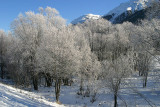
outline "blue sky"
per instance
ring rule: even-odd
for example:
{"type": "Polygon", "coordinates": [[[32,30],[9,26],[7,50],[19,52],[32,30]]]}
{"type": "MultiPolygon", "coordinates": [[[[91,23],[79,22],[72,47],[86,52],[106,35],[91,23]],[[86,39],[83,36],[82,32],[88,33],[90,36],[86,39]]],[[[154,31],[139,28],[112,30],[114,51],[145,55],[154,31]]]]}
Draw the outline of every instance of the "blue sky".
{"type": "Polygon", "coordinates": [[[19,13],[23,13],[27,11],[32,11],[37,12],[38,8],[40,7],[44,7],[44,8],[48,6],[55,8],[59,11],[62,17],[66,19],[68,23],[72,21],[73,19],[77,18],[82,15],[90,13],[94,14],[103,15],[107,13],[112,9],[119,5],[119,4],[127,1],[129,0],[0,0],[0,29],[9,30],[10,28],[10,23],[17,17],[19,13]]]}

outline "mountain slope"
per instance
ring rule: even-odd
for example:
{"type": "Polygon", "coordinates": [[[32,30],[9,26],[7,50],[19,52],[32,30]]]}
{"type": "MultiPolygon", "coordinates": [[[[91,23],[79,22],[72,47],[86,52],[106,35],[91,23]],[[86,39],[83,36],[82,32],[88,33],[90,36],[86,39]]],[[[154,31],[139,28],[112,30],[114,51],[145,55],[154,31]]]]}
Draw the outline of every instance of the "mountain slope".
{"type": "Polygon", "coordinates": [[[71,22],[72,24],[76,24],[85,22],[87,20],[96,20],[102,17],[100,15],[88,14],[86,15],[80,16],[80,17],[76,19],[71,22]]]}
{"type": "Polygon", "coordinates": [[[0,84],[0,106],[3,107],[16,107],[14,106],[19,107],[59,107],[59,105],[55,103],[51,102],[50,102],[46,100],[42,97],[37,95],[34,93],[18,89],[14,88],[10,86],[5,85],[1,83],[0,84]]]}
{"type": "Polygon", "coordinates": [[[142,20],[146,17],[145,15],[147,10],[150,6],[150,4],[154,1],[158,2],[160,0],[129,0],[128,2],[122,3],[117,7],[112,10],[105,15],[102,15],[104,16],[90,14],[84,15],[72,21],[71,23],[75,25],[76,24],[85,22],[87,20],[103,18],[106,19],[115,24],[120,23],[124,23],[122,22],[128,21],[134,23],[136,23],[140,21],[138,20],[142,20]]]}
{"type": "MultiPolygon", "coordinates": [[[[111,21],[111,22],[116,24],[117,23],[121,23],[125,21],[129,21],[134,23],[138,21],[140,19],[144,19],[145,17],[145,13],[147,8],[150,7],[150,3],[151,4],[153,0],[131,0],[125,3],[122,3],[117,7],[112,10],[107,14],[102,17],[110,21],[111,21]]],[[[159,0],[154,0],[157,1],[159,0]]]]}

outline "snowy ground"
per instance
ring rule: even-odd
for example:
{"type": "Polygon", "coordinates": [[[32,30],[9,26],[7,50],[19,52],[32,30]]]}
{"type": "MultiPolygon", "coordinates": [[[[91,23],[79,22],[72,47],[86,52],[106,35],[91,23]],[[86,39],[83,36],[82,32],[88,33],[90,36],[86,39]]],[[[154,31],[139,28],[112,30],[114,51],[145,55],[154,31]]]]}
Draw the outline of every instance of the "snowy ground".
{"type": "MultiPolygon", "coordinates": [[[[77,84],[73,84],[72,86],[62,86],[61,89],[60,99],[61,105],[56,104],[55,101],[54,87],[49,87],[51,88],[45,87],[43,86],[39,87],[39,91],[33,91],[31,92],[18,89],[12,87],[4,84],[0,83],[0,107],[15,107],[13,106],[20,107],[61,107],[65,106],[70,107],[86,107],[84,106],[91,107],[112,107],[113,105],[113,94],[109,92],[110,91],[106,88],[100,88],[96,97],[96,101],[94,103],[90,103],[91,97],[84,97],[77,95],[77,91],[79,87],[78,88],[77,84]]],[[[160,107],[160,65],[158,62],[154,61],[156,66],[149,72],[147,87],[143,89],[142,81],[142,77],[139,77],[137,71],[132,77],[125,79],[126,83],[122,85],[120,92],[119,90],[118,106],[121,107],[125,107],[125,103],[129,107],[152,107],[160,107]]]]}
{"type": "MultiPolygon", "coordinates": [[[[147,87],[145,88],[143,88],[143,83],[142,77],[139,77],[137,72],[131,77],[126,79],[127,83],[126,81],[125,84],[123,84],[120,91],[119,90],[118,106],[121,107],[125,107],[125,103],[126,103],[128,107],[150,107],[152,104],[152,107],[160,107],[160,65],[157,61],[153,61],[154,63],[152,68],[149,73],[147,87]]],[[[96,101],[93,103],[90,102],[91,98],[92,97],[84,97],[77,95],[77,91],[79,87],[75,84],[72,85],[74,86],[62,86],[61,91],[60,99],[61,103],[65,105],[65,106],[74,107],[80,107],[84,106],[91,107],[112,107],[114,102],[113,101],[113,93],[110,93],[108,89],[104,87],[99,90],[98,89],[98,93],[96,97],[96,101]]],[[[45,87],[40,87],[38,94],[41,96],[45,97],[48,101],[54,102],[55,100],[54,87],[49,88],[45,87]]]]}
{"type": "MultiPolygon", "coordinates": [[[[119,96],[125,101],[128,106],[129,107],[150,107],[151,104],[154,107],[160,107],[160,82],[158,82],[156,78],[154,81],[152,77],[154,73],[155,72],[149,72],[150,76],[148,79],[148,83],[146,88],[143,88],[142,82],[142,78],[133,78],[135,77],[128,78],[129,85],[123,86],[119,93],[119,96]]],[[[85,107],[83,106],[90,107],[113,107],[113,94],[111,93],[105,88],[100,89],[96,97],[97,100],[93,103],[90,102],[91,98],[92,97],[83,97],[76,94],[78,87],[75,85],[71,86],[62,86],[60,98],[61,103],[65,105],[65,106],[74,107],[85,107]]],[[[53,102],[55,101],[54,88],[40,87],[38,94],[41,96],[43,96],[49,101],[53,102]]],[[[118,100],[119,107],[125,107],[125,104],[119,97],[118,100]]]]}
{"type": "Polygon", "coordinates": [[[61,106],[63,107],[63,105],[58,105],[58,104],[47,101],[46,99],[41,96],[37,95],[34,93],[18,89],[12,87],[4,84],[0,83],[0,107],[61,107],[61,106]]]}

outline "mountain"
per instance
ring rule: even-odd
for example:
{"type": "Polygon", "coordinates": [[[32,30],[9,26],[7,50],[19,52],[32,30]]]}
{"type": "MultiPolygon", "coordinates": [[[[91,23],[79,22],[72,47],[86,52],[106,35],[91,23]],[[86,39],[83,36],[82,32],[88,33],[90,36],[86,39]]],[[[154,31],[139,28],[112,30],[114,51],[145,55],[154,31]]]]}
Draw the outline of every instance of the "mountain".
{"type": "Polygon", "coordinates": [[[100,15],[88,14],[86,15],[80,16],[80,17],[76,19],[71,22],[72,24],[76,24],[85,22],[87,20],[96,20],[102,17],[100,15]]]}
{"type": "MultiPolygon", "coordinates": [[[[146,18],[145,17],[145,15],[147,8],[149,8],[151,3],[152,3],[153,0],[130,0],[130,1],[123,3],[122,3],[117,7],[112,10],[107,14],[102,17],[110,21],[111,21],[111,22],[116,24],[117,23],[121,23],[125,21],[129,21],[135,23],[139,20],[142,19],[146,18]]],[[[157,1],[159,0],[155,0],[157,1]]]]}
{"type": "Polygon", "coordinates": [[[160,1],[158,0],[129,0],[128,2],[122,3],[117,7],[112,10],[111,11],[104,15],[103,16],[90,14],[84,15],[76,19],[71,22],[72,24],[76,24],[85,22],[86,20],[95,19],[103,18],[108,20],[114,24],[122,23],[126,21],[133,22],[131,23],[136,23],[140,20],[144,19],[145,17],[146,12],[148,8],[149,8],[151,3],[154,1],[160,1]]]}

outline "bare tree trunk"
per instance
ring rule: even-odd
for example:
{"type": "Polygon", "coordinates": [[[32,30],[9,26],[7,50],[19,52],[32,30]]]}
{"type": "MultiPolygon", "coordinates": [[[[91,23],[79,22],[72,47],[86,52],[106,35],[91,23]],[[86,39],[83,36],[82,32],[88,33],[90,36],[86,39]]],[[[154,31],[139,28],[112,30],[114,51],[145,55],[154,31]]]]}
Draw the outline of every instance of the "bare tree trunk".
{"type": "Polygon", "coordinates": [[[52,79],[49,73],[47,73],[45,78],[47,86],[47,87],[51,87],[52,85],[52,79]]]}
{"type": "Polygon", "coordinates": [[[61,79],[56,79],[55,84],[55,92],[56,98],[56,102],[59,103],[60,90],[61,83],[61,79]]]}
{"type": "Polygon", "coordinates": [[[38,90],[38,75],[34,75],[33,78],[33,82],[34,90],[38,90]]]}
{"type": "Polygon", "coordinates": [[[147,85],[147,80],[148,74],[147,72],[144,76],[144,80],[143,87],[144,89],[147,85]]]}
{"type": "Polygon", "coordinates": [[[118,106],[117,101],[117,93],[114,93],[114,107],[117,107],[118,106]]]}
{"type": "Polygon", "coordinates": [[[79,92],[80,90],[79,94],[82,95],[83,93],[83,89],[84,91],[83,86],[83,80],[81,76],[80,88],[79,92]]]}
{"type": "Polygon", "coordinates": [[[32,73],[33,78],[33,82],[34,90],[38,90],[38,80],[39,74],[36,74],[35,69],[35,63],[36,65],[35,56],[35,52],[33,51],[29,52],[31,53],[30,59],[31,61],[30,70],[32,73]]]}
{"type": "Polygon", "coordinates": [[[1,66],[1,78],[4,79],[4,57],[3,59],[4,55],[4,49],[2,48],[6,48],[4,46],[4,39],[2,35],[1,37],[0,40],[1,38],[0,44],[1,42],[0,47],[1,45],[0,50],[0,58],[1,64],[0,62],[1,66]]]}
{"type": "Polygon", "coordinates": [[[139,76],[142,76],[141,71],[139,71],[139,76]]]}
{"type": "Polygon", "coordinates": [[[1,79],[4,79],[4,65],[2,61],[1,66],[1,79]]]}
{"type": "Polygon", "coordinates": [[[69,86],[69,80],[70,79],[67,78],[63,79],[64,86],[65,85],[69,86]]]}

